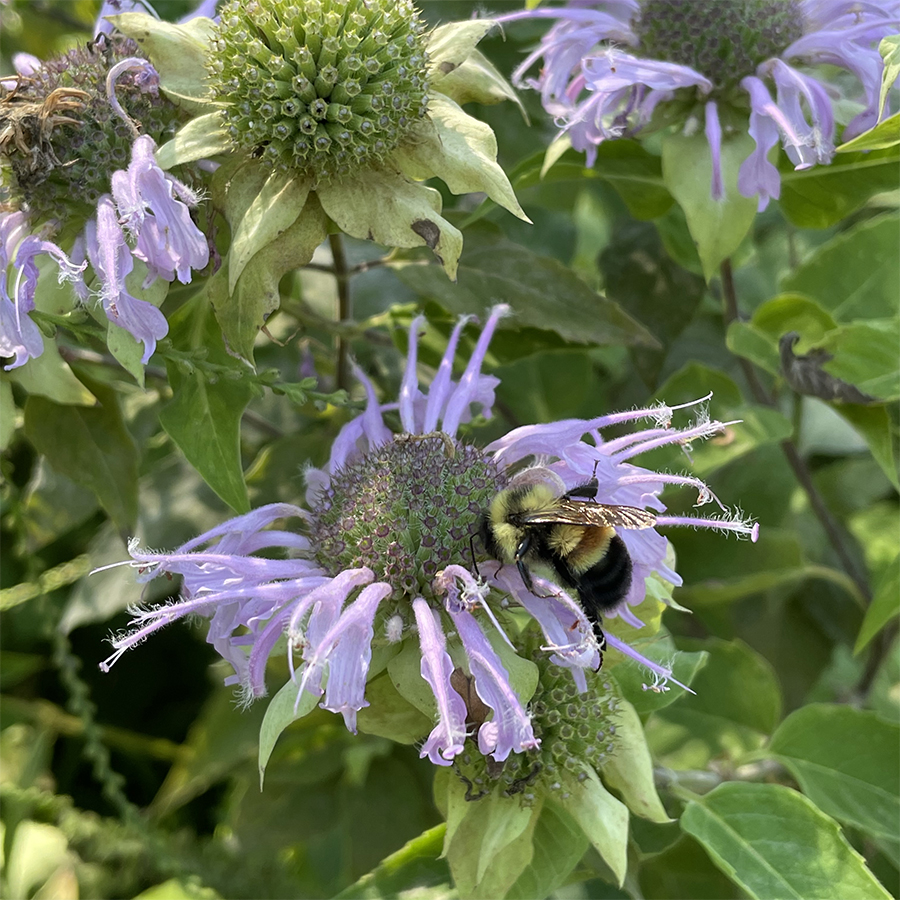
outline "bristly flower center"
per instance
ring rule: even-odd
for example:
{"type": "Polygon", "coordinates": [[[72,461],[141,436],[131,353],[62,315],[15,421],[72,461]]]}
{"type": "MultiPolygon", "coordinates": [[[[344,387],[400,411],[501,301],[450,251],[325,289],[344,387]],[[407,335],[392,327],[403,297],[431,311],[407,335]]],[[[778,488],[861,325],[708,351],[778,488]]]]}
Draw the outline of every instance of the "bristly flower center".
{"type": "MultiPolygon", "coordinates": [[[[44,62],[34,74],[20,77],[17,85],[0,100],[0,118],[5,124],[0,142],[0,154],[9,161],[10,183],[5,185],[14,204],[25,208],[35,224],[53,216],[65,226],[69,218],[86,219],[93,215],[99,196],[110,191],[110,173],[128,166],[134,135],[129,125],[113,112],[106,94],[106,80],[110,69],[123,59],[141,55],[136,42],[118,35],[102,35],[86,45],[44,62]]],[[[177,109],[154,89],[143,89],[136,74],[126,71],[116,82],[116,97],[134,123],[159,144],[175,130],[177,109]]]]}
{"type": "Polygon", "coordinates": [[[211,96],[222,105],[227,128],[235,143],[283,170],[293,169],[319,177],[341,175],[364,163],[383,159],[427,108],[426,53],[424,47],[424,28],[410,0],[271,0],[233,0],[222,9],[209,60],[211,96]]]}
{"type": "Polygon", "coordinates": [[[332,476],[331,485],[315,505],[315,520],[311,534],[316,560],[329,573],[365,566],[373,570],[376,580],[392,584],[395,599],[433,598],[432,582],[437,572],[451,563],[471,565],[470,539],[477,533],[480,515],[505,482],[491,459],[475,447],[458,443],[443,433],[427,435],[400,435],[332,476]]]}
{"type": "Polygon", "coordinates": [[[633,25],[639,38],[640,55],[691,67],[711,80],[717,94],[724,94],[735,88],[743,77],[754,74],[759,64],[780,54],[803,34],[802,15],[797,0],[647,0],[641,4],[639,19],[633,25]]]}

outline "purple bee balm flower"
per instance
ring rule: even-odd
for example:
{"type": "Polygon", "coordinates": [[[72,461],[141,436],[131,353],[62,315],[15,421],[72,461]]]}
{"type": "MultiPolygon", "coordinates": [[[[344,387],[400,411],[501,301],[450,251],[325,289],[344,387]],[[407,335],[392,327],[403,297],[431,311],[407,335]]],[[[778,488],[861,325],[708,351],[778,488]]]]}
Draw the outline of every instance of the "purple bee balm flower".
{"type": "Polygon", "coordinates": [[[190,283],[192,270],[204,269],[209,260],[209,249],[205,236],[190,219],[190,208],[198,206],[198,197],[184,185],[162,170],[155,160],[155,142],[147,135],[136,138],[132,150],[132,160],[127,170],[114,172],[111,179],[113,195],[122,225],[136,240],[135,256],[148,264],[151,280],[158,276],[171,283],[176,277],[183,283],[190,283]]]}
{"type": "Polygon", "coordinates": [[[43,340],[39,329],[29,315],[35,308],[35,296],[39,273],[35,259],[40,254],[47,254],[57,263],[59,282],[67,281],[83,285],[81,274],[84,268],[73,263],[56,244],[28,234],[28,222],[24,212],[0,213],[0,357],[15,357],[14,361],[3,368],[8,370],[22,366],[28,359],[40,356],[43,351],[43,340]],[[10,289],[7,278],[12,265],[12,284],[10,289]]]}
{"type": "Polygon", "coordinates": [[[104,311],[111,322],[125,329],[145,345],[141,363],[146,364],[155,350],[157,341],[163,338],[168,332],[168,323],[160,310],[147,301],[135,297],[128,293],[125,284],[125,277],[133,270],[134,260],[126,242],[110,197],[104,195],[98,203],[96,221],[89,222],[86,231],[86,240],[88,256],[101,284],[99,295],[104,311]]]}
{"type": "Polygon", "coordinates": [[[787,155],[798,169],[831,162],[835,138],[834,102],[838,90],[797,67],[825,64],[853,72],[860,84],[863,109],[847,125],[842,135],[846,141],[876,124],[889,110],[878,109],[884,62],[878,51],[878,41],[896,32],[900,19],[900,5],[894,0],[749,0],[741,3],[716,0],[609,0],[588,4],[574,0],[569,6],[503,15],[500,20],[547,18],[558,20],[515,72],[513,82],[540,90],[545,109],[554,116],[575,149],[586,153],[588,165],[593,165],[601,141],[645,133],[658,105],[674,101],[687,123],[703,119],[713,162],[712,199],[723,198],[720,112],[728,107],[730,123],[750,106],[749,132],[758,146],[739,171],[739,191],[746,197],[758,196],[760,212],[779,194],[780,180],[766,156],[780,133],[787,155]],[[538,60],[544,60],[537,78],[525,75],[538,60]],[[773,102],[765,83],[774,83],[778,99],[773,102]]]}
{"type": "MultiPolygon", "coordinates": [[[[1,151],[10,167],[9,201],[39,229],[77,235],[68,249],[75,258],[89,259],[100,285],[99,294],[107,317],[144,344],[143,362],[147,362],[159,339],[168,332],[165,317],[155,306],[128,293],[123,282],[138,258],[148,266],[144,288],[158,277],[190,283],[193,271],[207,266],[210,251],[205,237],[189,216],[200,199],[185,185],[161,169],[155,161],[155,138],[169,133],[168,122],[175,117],[175,107],[160,96],[158,74],[148,61],[134,55],[138,45],[100,26],[96,41],[46,62],[19,53],[14,60],[19,73],[30,77],[3,80],[3,88],[16,91],[17,99],[41,105],[49,96],[63,94],[66,116],[27,154],[15,141],[1,151]],[[116,171],[130,157],[128,168],[116,171]]],[[[33,307],[38,270],[27,262],[37,253],[50,253],[60,264],[60,275],[73,282],[76,300],[83,303],[91,298],[85,284],[59,246],[20,235],[22,219],[15,219],[4,240],[4,290],[0,311],[0,351],[18,366],[42,352],[41,334],[27,315],[33,307]],[[21,242],[14,264],[28,276],[9,295],[5,288],[6,267],[13,262],[11,235],[21,242]]],[[[134,5],[130,0],[108,0],[102,14],[127,11],[134,5]]]]}
{"type": "MultiPolygon", "coordinates": [[[[540,750],[527,697],[518,695],[503,659],[504,645],[519,651],[506,609],[511,603],[527,609],[540,628],[551,663],[570,672],[576,689],[585,692],[587,673],[601,665],[601,653],[593,630],[576,598],[535,574],[531,591],[515,567],[473,558],[474,541],[493,496],[511,483],[544,483],[563,492],[597,478],[597,501],[653,509],[656,527],[622,533],[635,569],[631,589],[615,613],[641,628],[631,608],[642,601],[649,575],[680,585],[680,577],[666,565],[667,540],[656,528],[683,526],[714,529],[756,539],[757,528],[738,515],[705,518],[668,515],[658,495],[669,484],[695,487],[701,503],[718,502],[706,485],[693,476],[649,471],[634,464],[635,457],[663,445],[684,445],[722,432],[725,425],[701,414],[693,425],[676,429],[669,424],[677,408],[659,406],[583,420],[575,419],[514,429],[482,450],[458,439],[459,426],[477,416],[490,417],[498,379],[481,371],[493,331],[509,309],[498,305],[491,312],[459,381],[453,378],[453,360],[466,317],[457,322],[430,388],[424,390],[417,375],[417,344],[424,317],[417,317],[411,325],[407,363],[397,402],[381,402],[365,373],[355,370],[369,399],[365,411],[344,426],[334,441],[328,466],[307,471],[307,509],[276,503],[230,520],[169,553],[144,551],[133,541],[129,563],[146,580],[164,573],[181,574],[183,584],[179,600],[133,613],[132,630],[113,639],[114,652],[101,666],[106,671],[126,651],[171,622],[191,614],[210,618],[208,639],[235,670],[228,683],[239,684],[246,702],[266,694],[265,664],[282,635],[286,638],[298,706],[304,693],[321,699],[322,707],[342,714],[349,730],[356,729],[356,713],[367,705],[365,686],[374,645],[387,647],[417,633],[421,677],[433,692],[435,725],[420,749],[436,765],[451,765],[471,736],[482,754],[499,764],[512,755],[540,750]],[[607,427],[649,420],[651,426],[606,441],[600,433],[607,427]],[[297,520],[303,533],[271,527],[284,518],[297,520]],[[458,689],[463,680],[473,688],[464,695],[458,689]]],[[[609,642],[645,666],[653,675],[654,689],[664,690],[673,673],[612,638],[609,642]]]]}

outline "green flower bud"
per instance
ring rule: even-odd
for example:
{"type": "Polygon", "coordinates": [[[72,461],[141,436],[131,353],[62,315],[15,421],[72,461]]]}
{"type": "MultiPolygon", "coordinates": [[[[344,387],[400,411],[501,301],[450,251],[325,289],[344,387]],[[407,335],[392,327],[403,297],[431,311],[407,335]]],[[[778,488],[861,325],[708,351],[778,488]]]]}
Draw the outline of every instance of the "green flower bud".
{"type": "Polygon", "coordinates": [[[230,132],[245,150],[275,162],[278,167],[326,180],[345,171],[350,158],[355,166],[385,158],[419,117],[425,116],[428,104],[424,26],[410,0],[270,0],[231,0],[223,9],[214,36],[208,67],[211,96],[220,106],[230,132]],[[251,68],[258,70],[255,79],[247,76],[251,68]]]}

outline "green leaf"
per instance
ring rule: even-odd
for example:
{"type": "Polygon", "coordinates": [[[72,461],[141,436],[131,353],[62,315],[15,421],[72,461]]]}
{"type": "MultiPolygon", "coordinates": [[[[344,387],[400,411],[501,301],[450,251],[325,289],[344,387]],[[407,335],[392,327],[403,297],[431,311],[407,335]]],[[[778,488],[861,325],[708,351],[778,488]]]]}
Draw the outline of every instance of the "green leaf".
{"type": "Polygon", "coordinates": [[[795,172],[785,156],[782,162],[780,206],[789,220],[800,228],[828,228],[844,219],[861,207],[874,195],[897,187],[897,166],[900,159],[900,146],[887,149],[843,154],[837,157],[827,166],[819,165],[795,172]]]}
{"type": "MultiPolygon", "coordinates": [[[[856,386],[866,394],[884,401],[900,399],[900,374],[897,349],[900,345],[900,317],[886,320],[873,320],[842,326],[828,333],[819,346],[834,357],[823,366],[826,372],[856,386]]],[[[796,352],[803,352],[798,347],[796,352]]]]}
{"type": "Polygon", "coordinates": [[[138,43],[159,73],[161,88],[176,104],[195,114],[210,112],[211,104],[208,98],[206,64],[214,22],[208,18],[199,15],[180,25],[154,18],[144,13],[124,13],[108,18],[118,29],[138,43]]]}
{"type": "Polygon", "coordinates": [[[887,409],[883,407],[865,407],[847,404],[839,404],[834,407],[841,416],[848,421],[866,442],[871,453],[895,488],[900,489],[900,481],[894,456],[893,437],[893,428],[887,409]]]}
{"type": "Polygon", "coordinates": [[[697,246],[705,278],[709,281],[717,272],[720,263],[733,254],[752,226],[757,210],[757,198],[742,197],[737,186],[738,169],[755,147],[749,135],[739,134],[722,140],[721,163],[725,195],[722,200],[713,200],[711,195],[712,157],[705,135],[697,134],[692,136],[675,135],[664,138],[662,150],[662,172],[665,185],[684,211],[690,232],[697,246]]]}
{"type": "Polygon", "coordinates": [[[786,290],[799,292],[812,298],[822,307],[830,312],[839,323],[857,319],[887,318],[898,315],[898,304],[896,285],[900,279],[900,259],[895,251],[900,241],[900,215],[889,214],[864,221],[823,244],[783,281],[786,290]]]}
{"type": "Polygon", "coordinates": [[[883,38],[879,45],[879,52],[884,62],[884,68],[882,74],[882,82],[880,90],[878,111],[879,117],[884,114],[886,101],[890,91],[900,76],[900,35],[893,34],[883,38]]]}
{"type": "Polygon", "coordinates": [[[880,841],[899,844],[897,826],[900,819],[900,727],[883,721],[875,714],[847,706],[812,704],[795,711],[781,723],[768,748],[792,773],[809,799],[824,812],[844,823],[858,828],[880,841]]]}
{"type": "Polygon", "coordinates": [[[752,898],[828,900],[887,900],[890,896],[866,867],[863,859],[847,842],[836,823],[800,794],[786,787],[732,782],[721,785],[705,796],[689,803],[681,820],[682,828],[702,844],[718,867],[731,878],[752,898]]]}
{"type": "Polygon", "coordinates": [[[165,882],[156,885],[143,891],[134,897],[134,900],[218,900],[223,896],[210,887],[206,887],[196,882],[194,878],[183,879],[179,878],[172,878],[165,882]]]}
{"type": "Polygon", "coordinates": [[[271,243],[286,231],[301,214],[311,187],[311,179],[299,177],[291,171],[284,173],[277,170],[271,174],[238,222],[234,231],[228,259],[228,283],[229,293],[234,293],[235,286],[249,261],[265,246],[271,243]]]}
{"type": "Polygon", "coordinates": [[[181,128],[174,136],[156,151],[156,159],[161,168],[168,169],[178,165],[216,156],[227,152],[233,148],[234,144],[227,132],[220,111],[215,111],[193,118],[181,128]]]}
{"type": "Polygon", "coordinates": [[[26,364],[3,375],[14,382],[19,384],[30,394],[39,395],[62,405],[93,406],[98,401],[95,397],[73,373],[68,364],[61,358],[55,342],[45,340],[43,353],[38,357],[30,359],[26,364]]]}
{"type": "Polygon", "coordinates": [[[429,71],[429,80],[437,89],[442,83],[443,79],[456,70],[469,56],[479,43],[497,24],[489,18],[479,18],[445,23],[435,28],[430,34],[427,44],[429,71]]]}
{"type": "Polygon", "coordinates": [[[766,736],[774,730],[781,714],[781,692],[776,674],[766,660],[741,641],[727,642],[714,637],[701,641],[683,641],[686,648],[693,651],[705,650],[709,655],[706,665],[699,671],[692,684],[696,694],[682,696],[679,702],[657,712],[647,725],[647,736],[655,755],[671,768],[704,768],[710,759],[723,757],[736,763],[747,754],[760,748],[766,736]]]}
{"type": "Polygon", "coordinates": [[[270,701],[267,707],[260,727],[259,736],[258,764],[260,780],[260,790],[262,790],[266,767],[279,736],[291,723],[307,715],[315,708],[320,698],[305,690],[298,700],[298,684],[290,680],[284,684],[270,701]]]}
{"type": "Polygon", "coordinates": [[[616,751],[604,764],[600,774],[607,785],[618,792],[632,813],[656,823],[666,823],[672,821],[666,812],[656,790],[653,773],[653,764],[641,721],[634,707],[625,700],[619,700],[615,716],[616,751]]]}
{"type": "Polygon", "coordinates": [[[548,800],[542,807],[532,838],[533,854],[531,861],[505,896],[505,900],[530,900],[537,897],[546,897],[563,885],[588,848],[589,843],[584,833],[567,813],[554,802],[548,800]]]}
{"type": "Polygon", "coordinates": [[[655,338],[617,305],[593,291],[567,267],[556,260],[503,239],[487,245],[483,242],[468,249],[460,262],[457,285],[451,285],[432,267],[417,265],[398,265],[395,269],[399,278],[420,295],[432,298],[454,314],[472,313],[481,316],[490,305],[499,302],[509,303],[516,315],[509,323],[555,331],[565,339],[576,343],[614,344],[655,346],[655,338]]]}
{"type": "Polygon", "coordinates": [[[896,113],[862,134],[836,148],[837,153],[886,149],[900,143],[900,113],[896,113]]]}
{"type": "Polygon", "coordinates": [[[629,139],[602,142],[597,148],[597,159],[593,168],[585,168],[582,154],[570,149],[568,142],[556,140],[548,150],[546,159],[543,151],[519,164],[513,171],[511,179],[518,192],[541,182],[552,184],[556,182],[600,179],[608,182],[620,196],[633,216],[640,220],[649,220],[664,215],[673,205],[674,199],[664,184],[660,157],[649,153],[639,142],[629,139]],[[561,155],[553,157],[554,149],[561,155]]]}
{"type": "Polygon", "coordinates": [[[358,711],[357,720],[359,730],[365,733],[383,736],[400,743],[413,744],[428,734],[432,727],[432,720],[403,698],[394,686],[389,674],[386,673],[368,682],[365,693],[369,705],[358,711]]]}
{"type": "Polygon", "coordinates": [[[138,513],[138,449],[124,422],[116,391],[100,383],[88,381],[92,394],[99,400],[96,407],[61,406],[40,396],[29,396],[25,408],[25,433],[38,452],[44,454],[56,471],[92,491],[123,537],[133,534],[138,513]]]}
{"type": "Polygon", "coordinates": [[[616,878],[619,886],[623,885],[627,867],[628,833],[629,814],[627,807],[610,794],[603,785],[594,770],[589,768],[584,771],[584,781],[566,771],[561,771],[559,780],[568,796],[564,798],[553,797],[553,801],[575,820],[616,878]]]}
{"type": "Polygon", "coordinates": [[[315,197],[311,194],[297,220],[281,235],[258,251],[248,263],[238,281],[233,295],[229,295],[225,282],[223,269],[207,282],[207,289],[228,348],[235,354],[248,361],[253,359],[253,346],[259,331],[269,315],[280,306],[281,298],[279,284],[283,275],[308,263],[319,245],[327,237],[327,219],[315,197]]]}
{"type": "Polygon", "coordinates": [[[211,375],[200,366],[192,366],[186,374],[179,363],[167,359],[167,367],[174,398],[160,412],[160,423],[209,486],[237,512],[248,512],[250,507],[242,470],[240,450],[240,424],[244,409],[255,392],[244,368],[227,354],[216,321],[201,295],[181,308],[171,319],[171,340],[180,350],[206,350],[209,362],[233,367],[232,373],[211,375]]]}
{"type": "Polygon", "coordinates": [[[540,811],[539,803],[531,808],[523,807],[517,798],[505,798],[493,793],[475,802],[465,801],[463,785],[458,780],[450,785],[447,830],[444,851],[460,897],[502,898],[529,864],[533,855],[532,837],[540,811]]]}
{"type": "Polygon", "coordinates": [[[690,898],[694,900],[745,900],[746,896],[728,877],[715,866],[701,845],[681,832],[676,825],[679,841],[659,855],[647,860],[642,860],[638,874],[644,898],[690,898]]]}
{"type": "Polygon", "coordinates": [[[828,332],[837,327],[835,319],[819,303],[801,293],[782,293],[766,301],[755,310],[751,320],[755,328],[764,333],[777,345],[778,339],[787,332],[794,330],[799,332],[805,342],[817,342],[828,332]]]}
{"type": "Polygon", "coordinates": [[[460,231],[440,215],[442,207],[441,196],[437,190],[410,180],[399,173],[386,170],[367,171],[363,175],[347,176],[343,181],[318,186],[318,197],[325,212],[347,235],[391,247],[410,248],[426,245],[433,251],[450,279],[455,280],[459,257],[462,251],[463,237],[460,231]]]}
{"type": "Polygon", "coordinates": [[[491,127],[468,115],[452,100],[437,93],[429,101],[429,117],[414,129],[411,141],[395,149],[392,155],[404,173],[413,179],[425,179],[434,175],[442,179],[453,194],[484,192],[496,203],[526,222],[530,222],[521,207],[504,171],[497,163],[497,142],[491,127]]]}
{"type": "Polygon", "coordinates": [[[498,70],[478,49],[471,52],[464,62],[439,80],[440,92],[461,106],[469,102],[476,102],[486,106],[508,100],[514,102],[519,108],[527,122],[527,116],[517,94],[498,70]]]}
{"type": "Polygon", "coordinates": [[[814,300],[804,294],[794,293],[782,293],[766,301],[756,309],[750,322],[734,322],[729,327],[726,338],[727,345],[731,351],[751,361],[772,374],[778,375],[782,372],[778,343],[781,336],[791,331],[797,331],[801,336],[801,342],[795,350],[799,353],[806,352],[810,345],[817,345],[825,335],[837,327],[835,319],[814,300]]]}
{"type": "Polygon", "coordinates": [[[778,374],[780,370],[780,359],[777,348],[769,337],[758,329],[754,324],[740,321],[735,321],[729,325],[726,335],[726,345],[731,352],[748,360],[771,374],[778,374]]]}
{"type": "Polygon", "coordinates": [[[450,873],[446,862],[439,858],[447,826],[443,823],[430,829],[404,845],[401,849],[384,859],[376,868],[336,895],[334,900],[382,900],[402,896],[414,896],[419,900],[428,900],[432,895],[430,889],[441,888],[433,893],[435,900],[446,895],[449,890],[450,873]]]}
{"type": "Polygon", "coordinates": [[[886,624],[900,614],[900,554],[898,554],[891,565],[887,566],[875,587],[873,598],[867,610],[854,646],[854,653],[859,653],[886,624]]]}
{"type": "Polygon", "coordinates": [[[4,378],[0,382],[0,451],[5,450],[10,444],[16,432],[16,408],[10,382],[4,378]]]}

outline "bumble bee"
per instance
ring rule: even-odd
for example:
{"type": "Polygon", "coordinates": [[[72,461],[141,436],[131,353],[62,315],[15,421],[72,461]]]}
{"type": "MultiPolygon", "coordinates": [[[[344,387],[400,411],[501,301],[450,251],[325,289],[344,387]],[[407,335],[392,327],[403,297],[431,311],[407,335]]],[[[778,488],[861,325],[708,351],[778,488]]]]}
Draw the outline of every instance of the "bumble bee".
{"type": "Polygon", "coordinates": [[[612,609],[626,597],[632,582],[632,562],[624,542],[616,533],[615,528],[643,529],[655,525],[655,514],[638,507],[601,504],[592,500],[598,485],[595,477],[558,497],[550,485],[542,483],[513,486],[499,491],[480,521],[480,538],[488,554],[503,564],[515,564],[527,588],[534,592],[529,566],[546,568],[562,586],[575,590],[585,614],[593,626],[602,657],[605,640],[600,624],[601,614],[612,609]]]}

